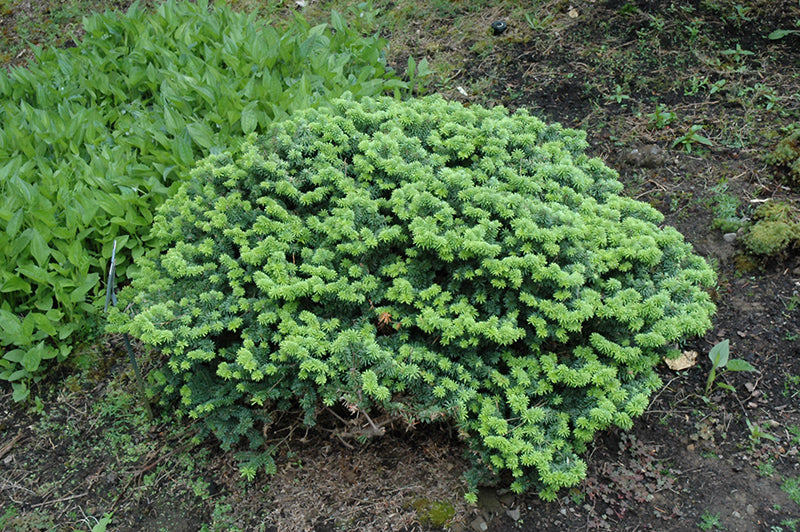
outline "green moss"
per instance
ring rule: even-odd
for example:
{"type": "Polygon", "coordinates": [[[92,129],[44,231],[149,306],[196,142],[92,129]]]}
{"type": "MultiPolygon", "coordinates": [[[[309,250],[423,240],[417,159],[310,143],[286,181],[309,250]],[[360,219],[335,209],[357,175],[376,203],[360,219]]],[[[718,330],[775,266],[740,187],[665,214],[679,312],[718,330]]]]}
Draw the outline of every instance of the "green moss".
{"type": "Polygon", "coordinates": [[[781,168],[787,172],[789,184],[795,188],[800,186],[800,123],[789,134],[778,143],[772,152],[767,155],[764,159],[767,163],[781,168]]]}
{"type": "Polygon", "coordinates": [[[455,508],[450,502],[444,501],[435,501],[424,498],[417,498],[412,503],[412,507],[416,510],[420,525],[442,528],[448,525],[455,515],[455,508]]]}
{"type": "Polygon", "coordinates": [[[750,227],[744,237],[744,242],[749,252],[757,255],[776,256],[783,254],[789,247],[800,241],[800,213],[793,203],[785,201],[771,201],[759,207],[754,214],[755,223],[750,227]]]}
{"type": "Polygon", "coordinates": [[[734,259],[734,265],[737,273],[743,275],[748,275],[758,271],[759,267],[759,262],[749,255],[745,254],[738,254],[734,259]]]}

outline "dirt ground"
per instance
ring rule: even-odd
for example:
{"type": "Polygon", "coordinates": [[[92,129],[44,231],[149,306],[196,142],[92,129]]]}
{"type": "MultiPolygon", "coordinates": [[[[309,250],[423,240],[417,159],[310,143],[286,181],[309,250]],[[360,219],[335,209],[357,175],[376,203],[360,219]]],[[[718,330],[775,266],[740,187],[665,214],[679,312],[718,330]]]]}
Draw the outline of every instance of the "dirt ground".
{"type": "MultiPolygon", "coordinates": [[[[246,484],[238,473],[234,453],[223,453],[213,442],[195,443],[191,424],[168,425],[166,412],[156,412],[156,422],[147,421],[122,344],[111,337],[81,348],[78,362],[37,385],[38,402],[22,406],[12,403],[10,390],[0,389],[0,530],[103,530],[103,516],[110,516],[109,530],[298,530],[324,531],[341,530],[659,530],[796,531],[800,525],[800,258],[794,248],[769,258],[746,255],[740,231],[725,232],[714,226],[722,201],[737,201],[742,225],[764,201],[800,199],[785,180],[785,171],[766,164],[763,159],[792,127],[800,127],[800,31],[770,40],[773,30],[800,28],[800,2],[784,0],[690,0],[683,2],[592,0],[533,2],[527,10],[512,2],[396,2],[376,2],[378,27],[392,43],[390,61],[402,72],[408,55],[427,58],[436,74],[432,89],[464,102],[527,108],[550,121],[587,130],[591,153],[618,171],[629,195],[655,205],[718,270],[714,327],[705,337],[691,340],[679,348],[699,353],[695,364],[685,370],[659,369],[665,385],[630,432],[612,430],[601,435],[585,456],[589,467],[586,481],[549,503],[486,486],[476,507],[464,503],[465,448],[448,426],[428,426],[409,432],[399,429],[361,446],[338,440],[322,430],[306,431],[289,416],[279,424],[278,474],[246,484]],[[728,338],[732,357],[749,361],[758,372],[722,373],[710,397],[702,397],[710,367],[708,350],[728,338]],[[506,21],[509,29],[495,36],[489,28],[496,19],[506,21]],[[705,141],[686,136],[694,124],[705,141]]],[[[10,44],[24,17],[37,17],[54,3],[4,0],[0,28],[10,44]]],[[[22,45],[6,54],[6,64],[23,62],[28,54],[22,45]]],[[[330,3],[309,3],[308,16],[329,11],[330,3]]]]}

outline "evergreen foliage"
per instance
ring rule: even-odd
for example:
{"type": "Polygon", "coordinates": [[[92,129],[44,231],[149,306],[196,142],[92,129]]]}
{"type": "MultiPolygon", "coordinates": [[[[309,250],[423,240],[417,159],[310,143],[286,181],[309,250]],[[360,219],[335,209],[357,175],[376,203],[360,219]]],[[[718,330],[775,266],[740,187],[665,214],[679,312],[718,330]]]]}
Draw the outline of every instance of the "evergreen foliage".
{"type": "Polygon", "coordinates": [[[584,478],[586,466],[579,456],[596,433],[612,425],[629,429],[661,382],[653,368],[676,341],[708,330],[714,307],[703,288],[716,282],[713,271],[649,205],[623,196],[615,172],[582,152],[587,146],[582,132],[545,124],[522,110],[512,114],[500,107],[489,110],[430,97],[401,103],[390,99],[336,100],[334,109],[308,110],[273,125],[263,137],[251,136],[237,153],[206,157],[193,171],[191,180],[166,202],[155,217],[153,235],[163,246],[140,259],[134,282],[120,293],[120,309],[132,304],[132,314],[112,313],[111,330],[132,334],[163,353],[164,398],[179,400],[178,412],[201,420],[229,448],[245,437],[253,449],[261,449],[270,412],[300,405],[310,426],[321,408],[339,404],[360,412],[382,411],[412,423],[451,420],[470,444],[476,468],[467,475],[472,488],[489,478],[507,478],[517,493],[534,487],[545,500],[584,478]]]}

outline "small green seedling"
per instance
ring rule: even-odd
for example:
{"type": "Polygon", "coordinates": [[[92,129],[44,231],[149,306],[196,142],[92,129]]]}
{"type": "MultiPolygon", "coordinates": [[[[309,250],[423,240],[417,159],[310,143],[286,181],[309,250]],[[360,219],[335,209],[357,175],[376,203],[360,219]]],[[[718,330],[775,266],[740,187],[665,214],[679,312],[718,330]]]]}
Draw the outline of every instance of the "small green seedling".
{"type": "Polygon", "coordinates": [[[691,126],[687,133],[674,141],[672,145],[673,148],[681,144],[686,152],[691,154],[692,146],[697,143],[709,146],[713,145],[712,141],[699,133],[703,129],[702,125],[695,124],[691,126]]]}
{"type": "Polygon", "coordinates": [[[697,525],[701,530],[708,531],[713,529],[724,530],[725,528],[722,524],[719,514],[712,514],[708,511],[705,511],[701,517],[702,521],[697,525]]]}
{"type": "Polygon", "coordinates": [[[760,443],[761,439],[766,439],[774,442],[778,441],[776,437],[768,432],[764,430],[758,425],[754,423],[751,423],[749,419],[746,419],[747,426],[750,431],[750,438],[751,442],[754,446],[760,443]]]}
{"type": "MultiPolygon", "coordinates": [[[[707,381],[704,396],[708,397],[716,378],[718,369],[724,369],[727,371],[744,371],[753,372],[757,370],[748,362],[740,359],[731,359],[729,356],[729,339],[718,343],[710,350],[709,355],[712,365],[707,381]]],[[[730,385],[723,383],[717,383],[718,387],[731,391],[735,391],[730,385]]]]}

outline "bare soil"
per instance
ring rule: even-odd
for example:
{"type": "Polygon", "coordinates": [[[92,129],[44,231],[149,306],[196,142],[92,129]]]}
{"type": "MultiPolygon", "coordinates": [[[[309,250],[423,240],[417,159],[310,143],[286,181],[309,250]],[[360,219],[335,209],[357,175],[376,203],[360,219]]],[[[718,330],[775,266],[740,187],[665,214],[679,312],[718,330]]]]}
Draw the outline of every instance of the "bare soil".
{"type": "MultiPolygon", "coordinates": [[[[402,72],[408,56],[426,57],[437,74],[432,89],[466,102],[528,109],[548,120],[587,130],[591,153],[619,171],[630,195],[655,205],[718,270],[719,282],[714,295],[718,308],[712,331],[679,347],[699,353],[695,366],[679,371],[660,368],[665,385],[630,432],[611,430],[601,435],[585,456],[590,468],[584,482],[550,503],[486,486],[476,507],[463,501],[466,448],[446,425],[400,429],[361,445],[332,437],[324,419],[319,430],[307,431],[288,416],[277,426],[278,473],[246,484],[238,473],[235,458],[209,442],[196,444],[191,423],[168,424],[166,411],[150,423],[139,400],[123,346],[109,337],[82,347],[76,363],[38,384],[36,405],[14,405],[9,392],[0,396],[0,530],[89,530],[106,514],[113,514],[109,530],[316,530],[626,530],[794,531],[800,527],[800,294],[800,258],[793,248],[771,259],[746,255],[740,236],[714,229],[715,207],[725,193],[738,199],[743,219],[764,201],[799,199],[780,171],[763,160],[791,125],[800,123],[800,33],[769,40],[772,30],[794,28],[800,17],[800,3],[786,0],[690,0],[683,2],[588,0],[536,2],[527,10],[503,1],[489,6],[477,1],[414,3],[400,0],[376,3],[383,25],[378,27],[392,42],[390,61],[402,72]],[[710,397],[704,398],[710,348],[725,338],[731,341],[731,356],[751,362],[757,373],[721,373],[710,397]],[[697,124],[708,143],[674,143],[697,124]],[[665,124],[654,123],[657,104],[676,116],[665,124]],[[509,30],[496,36],[488,29],[494,20],[506,20],[509,30]]],[[[3,0],[0,24],[5,42],[18,46],[5,59],[6,64],[24,62],[30,55],[15,33],[23,22],[53,9],[53,2],[3,0]]],[[[309,17],[331,10],[330,3],[309,3],[309,17]]]]}

